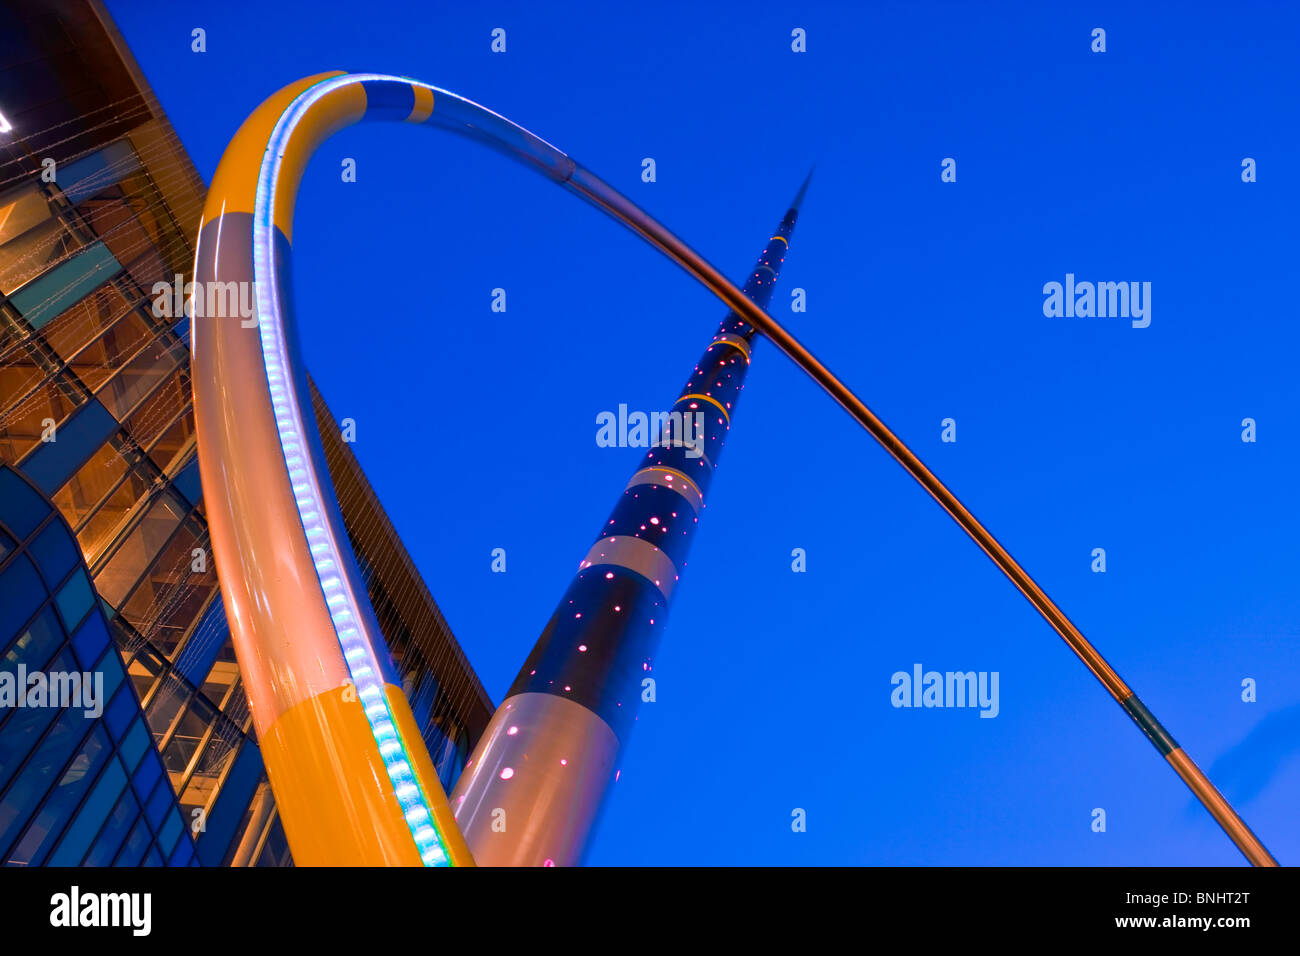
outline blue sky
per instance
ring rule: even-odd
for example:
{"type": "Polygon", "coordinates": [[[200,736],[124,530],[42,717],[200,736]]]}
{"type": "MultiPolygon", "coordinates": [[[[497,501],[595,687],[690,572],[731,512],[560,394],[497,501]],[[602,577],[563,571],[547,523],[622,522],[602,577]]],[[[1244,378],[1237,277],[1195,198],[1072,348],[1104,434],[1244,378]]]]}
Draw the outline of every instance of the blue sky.
{"type": "MultiPolygon", "coordinates": [[[[737,4],[549,5],[109,0],[111,10],[205,180],[240,121],[268,94],[300,76],[333,68],[408,74],[466,95],[532,129],[620,188],[740,282],[812,163],[818,166],[771,309],[917,451],[1071,615],[1284,864],[1299,859],[1300,636],[1296,290],[1297,12],[1277,3],[1198,9],[1191,5],[737,4]],[[1151,323],[1043,316],[1043,284],[1070,273],[1082,280],[1151,282],[1151,323]],[[507,29],[507,53],[489,52],[492,28],[507,29]],[[807,289],[807,313],[789,311],[792,288],[807,289]],[[193,27],[207,30],[207,53],[189,52],[193,27]],[[957,182],[939,181],[944,157],[957,159],[957,182]],[[956,419],[957,442],[940,442],[941,419],[956,419]],[[657,183],[640,181],[642,158],[656,159],[657,183]],[[1258,182],[1241,182],[1242,158],[1257,161],[1258,182]],[[807,53],[790,51],[793,28],[807,30],[807,53]],[[1093,28],[1107,30],[1107,52],[1090,52],[1093,28]],[[1257,442],[1241,441],[1244,417],[1257,420],[1257,442]],[[1257,702],[1241,701],[1242,679],[1257,681],[1257,702]],[[1107,550],[1106,573],[1090,570],[1096,547],[1107,550]]],[[[1085,668],[965,535],[873,441],[769,344],[760,344],[656,665],[659,701],[644,707],[587,859],[597,864],[1239,864],[1241,856],[1085,668]],[[999,672],[1000,711],[892,708],[890,676],[913,667],[999,672]],[[794,547],[807,550],[807,573],[790,571],[794,547]],[[791,832],[792,809],[807,811],[807,833],[791,832]],[[1106,809],[1107,832],[1092,832],[1092,809],[1106,809]]],[[[642,453],[596,446],[598,411],[667,408],[724,311],[706,291],[618,226],[525,170],[468,143],[412,127],[346,129],[322,147],[306,173],[295,223],[295,283],[307,363],[337,415],[357,420],[356,454],[491,695],[500,700],[642,453]],[[507,549],[508,573],[490,573],[494,547],[507,549]],[[358,182],[340,182],[342,158],[357,159],[358,182]],[[489,311],[494,287],[507,289],[508,313],[489,311]]]]}

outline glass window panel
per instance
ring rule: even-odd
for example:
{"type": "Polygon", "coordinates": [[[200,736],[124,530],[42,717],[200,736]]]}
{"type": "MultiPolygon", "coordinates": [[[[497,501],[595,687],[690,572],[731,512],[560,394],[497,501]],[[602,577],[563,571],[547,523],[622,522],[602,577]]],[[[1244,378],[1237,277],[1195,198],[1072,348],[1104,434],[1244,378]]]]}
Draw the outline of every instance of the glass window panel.
{"type": "Polygon", "coordinates": [[[140,521],[96,576],[96,586],[102,597],[113,607],[118,607],[143,574],[158,553],[165,545],[187,510],[171,492],[165,492],[153,503],[140,521]]]}
{"type": "Polygon", "coordinates": [[[123,681],[125,676],[120,658],[115,647],[110,646],[92,671],[103,674],[102,693],[104,699],[111,698],[123,681]]]}
{"type": "Polygon", "coordinates": [[[0,247],[0,291],[8,293],[20,287],[46,270],[50,263],[61,258],[73,248],[73,241],[57,220],[50,219],[32,228],[0,247]]]}
{"type": "Polygon", "coordinates": [[[154,785],[161,776],[162,772],[161,764],[155,750],[150,749],[135,772],[133,778],[133,787],[142,804],[152,790],[154,785]]]}
{"type": "Polygon", "coordinates": [[[73,631],[93,605],[93,594],[84,570],[79,569],[58,592],[55,602],[66,626],[69,631],[73,631]]]}
{"type": "Polygon", "coordinates": [[[163,751],[164,767],[171,776],[174,785],[179,787],[217,716],[217,711],[201,696],[196,696],[190,701],[190,706],[182,716],[163,751]]]}
{"type": "Polygon", "coordinates": [[[175,723],[177,716],[185,706],[192,692],[190,685],[169,672],[164,678],[162,685],[155,694],[146,707],[146,717],[154,737],[161,742],[175,723]]]}
{"type": "Polygon", "coordinates": [[[62,486],[95,452],[116,431],[117,423],[101,403],[91,400],[60,425],[50,441],[36,445],[33,451],[23,462],[23,468],[28,478],[42,490],[52,492],[62,486]]]}
{"type": "Polygon", "coordinates": [[[146,647],[141,648],[127,669],[140,701],[148,701],[150,692],[158,676],[165,666],[163,660],[146,647]]]}
{"type": "Polygon", "coordinates": [[[239,676],[238,665],[232,661],[219,661],[214,663],[201,688],[206,698],[219,707],[222,705],[228,692],[239,676]]]}
{"type": "Polygon", "coordinates": [[[423,727],[427,725],[432,713],[433,707],[439,686],[431,670],[425,670],[414,695],[410,697],[412,710],[417,726],[423,727]]]}
{"type": "Polygon", "coordinates": [[[183,826],[181,818],[177,810],[173,808],[168,814],[159,832],[158,841],[159,848],[164,853],[170,853],[181,835],[183,826]]]}
{"type": "MultiPolygon", "coordinates": [[[[93,566],[105,550],[110,546],[129,521],[137,503],[146,496],[152,486],[156,473],[145,464],[131,470],[123,482],[117,486],[103,503],[92,512],[78,532],[78,540],[88,563],[93,566]]],[[[105,466],[111,471],[116,465],[105,466]]],[[[127,464],[119,458],[124,469],[127,464]]]]}
{"type": "Polygon", "coordinates": [[[288,865],[290,861],[289,849],[278,812],[270,827],[256,866],[261,867],[283,867],[288,865]]]}
{"type": "Polygon", "coordinates": [[[209,809],[220,788],[222,775],[229,766],[235,752],[234,747],[227,741],[219,737],[213,737],[205,748],[201,760],[184,785],[179,801],[187,819],[191,819],[193,810],[197,808],[209,809]]]}
{"type": "MultiPolygon", "coordinates": [[[[266,831],[270,817],[275,811],[272,793],[264,770],[254,780],[254,786],[248,793],[246,800],[241,800],[240,805],[244,808],[237,823],[233,828],[223,825],[221,835],[227,838],[221,866],[244,866],[249,864],[248,856],[266,831]]],[[[214,830],[209,826],[205,850],[210,851],[216,847],[217,841],[213,839],[214,830]]],[[[247,762],[241,760],[241,767],[247,762]]]]}
{"type": "Polygon", "coordinates": [[[182,838],[178,842],[169,860],[168,866],[185,866],[190,862],[193,857],[193,845],[190,839],[182,838]]]}
{"type": "Polygon", "coordinates": [[[51,219],[52,215],[44,194],[36,183],[30,183],[10,191],[0,198],[0,247],[7,245],[33,227],[51,219]]]}
{"type": "Polygon", "coordinates": [[[127,777],[118,760],[110,760],[102,772],[96,785],[46,864],[50,866],[75,866],[80,863],[88,848],[126,787],[127,777]]]}
{"type": "Polygon", "coordinates": [[[120,746],[121,759],[130,770],[134,770],[138,762],[150,744],[150,738],[143,721],[138,718],[128,731],[120,746]]]}
{"type": "Polygon", "coordinates": [[[105,720],[114,739],[120,739],[128,723],[138,711],[138,707],[134,697],[130,690],[123,688],[114,697],[105,711],[105,720]]]}
{"type": "Polygon", "coordinates": [[[56,649],[63,641],[65,636],[54,613],[53,608],[46,606],[23,633],[9,647],[0,663],[0,670],[15,672],[18,664],[23,663],[30,670],[42,668],[56,649]]]}
{"type": "Polygon", "coordinates": [[[235,726],[246,732],[251,724],[251,711],[246,694],[243,689],[242,683],[237,683],[227,698],[222,711],[235,726]]]}
{"type": "Polygon", "coordinates": [[[83,861],[83,865],[89,867],[100,867],[110,865],[117,854],[131,825],[136,819],[141,809],[133,794],[128,789],[121,797],[103,827],[90,852],[83,861]]]}
{"type": "Polygon", "coordinates": [[[43,330],[47,342],[60,357],[69,364],[71,370],[90,390],[97,388],[128,360],[139,351],[154,334],[139,314],[133,310],[121,292],[110,284],[97,289],[89,296],[71,307],[43,330]]]}
{"type": "MultiPolygon", "coordinates": [[[[59,713],[54,708],[42,707],[12,708],[6,720],[0,721],[0,790],[4,787],[15,770],[35,745],[41,735],[59,713]]],[[[12,647],[0,663],[0,669],[15,675],[18,663],[23,662],[29,669],[43,668],[53,648],[61,642],[63,637],[51,609],[47,608],[29,631],[12,647]]],[[[70,670],[74,665],[66,651],[57,658],[52,670],[70,670]]]]}
{"type": "MultiPolygon", "coordinates": [[[[184,414],[169,425],[149,451],[150,458],[160,470],[169,473],[173,473],[186,455],[190,455],[194,446],[192,440],[195,434],[193,411],[187,406],[184,414]]],[[[197,504],[200,498],[198,481],[195,479],[182,484],[179,489],[187,498],[197,504]]]]}
{"type": "Polygon", "coordinates": [[[60,315],[63,311],[84,298],[121,271],[121,266],[104,244],[95,242],[75,252],[11,293],[6,290],[10,302],[34,328],[40,329],[60,315]]]}
{"type": "Polygon", "coordinates": [[[124,366],[96,395],[120,421],[125,421],[137,404],[148,394],[156,388],[178,363],[184,351],[178,344],[170,348],[160,340],[153,340],[124,366]]]}
{"type": "Polygon", "coordinates": [[[15,779],[0,801],[0,846],[7,846],[17,834],[17,830],[26,822],[45,793],[62,776],[66,764],[94,722],[84,716],[80,709],[65,709],[36,752],[15,779]]]}
{"type": "Polygon", "coordinates": [[[120,615],[170,659],[174,659],[175,649],[217,586],[215,567],[207,556],[208,546],[206,535],[201,540],[192,522],[182,525],[153,562],[131,596],[120,608],[120,615]],[[194,571],[193,551],[199,547],[205,552],[204,571],[194,571]]]}
{"type": "Polygon", "coordinates": [[[6,421],[12,416],[21,412],[24,405],[33,400],[30,395],[48,377],[58,371],[58,361],[37,353],[33,344],[24,344],[10,351],[0,362],[0,408],[4,414],[0,418],[0,422],[6,421]]]}
{"type": "Polygon", "coordinates": [[[40,524],[50,510],[41,496],[15,472],[7,468],[0,468],[0,519],[19,540],[25,540],[40,524]]]}
{"type": "Polygon", "coordinates": [[[52,495],[52,500],[66,519],[75,529],[82,521],[127,472],[128,464],[117,447],[121,442],[120,438],[114,437],[100,447],[63,487],[52,495]]]}
{"type": "Polygon", "coordinates": [[[108,192],[118,195],[122,194],[121,189],[110,188],[140,167],[140,161],[129,140],[118,140],[103,148],[64,165],[59,174],[59,185],[68,201],[74,203],[81,203],[85,198],[108,192]]]}
{"type": "Polygon", "coordinates": [[[79,561],[80,555],[71,537],[61,521],[55,520],[50,522],[29,547],[29,554],[34,558],[46,581],[51,586],[56,586],[79,561]]]}
{"type": "MultiPolygon", "coordinates": [[[[174,485],[175,489],[189,501],[197,505],[201,501],[202,492],[198,462],[196,453],[187,453],[188,461],[179,472],[175,474],[174,485]]],[[[184,437],[187,442],[189,437],[193,433],[193,414],[190,408],[176,425],[184,427],[184,437]]],[[[186,442],[181,443],[178,448],[183,447],[186,442]]]]}
{"type": "MultiPolygon", "coordinates": [[[[190,398],[190,381],[187,369],[183,366],[174,371],[152,395],[134,412],[126,423],[126,432],[143,448],[148,448],[166,431],[173,427],[173,421],[178,413],[188,406],[190,398]]],[[[172,455],[180,446],[175,444],[178,436],[172,436],[173,447],[171,453],[154,454],[154,460],[161,470],[166,470],[172,455]]]]}
{"type": "Polygon", "coordinates": [[[73,637],[73,648],[80,663],[88,668],[100,659],[109,642],[109,634],[102,615],[94,614],[87,617],[73,637]]]}
{"type": "Polygon", "coordinates": [[[89,734],[81,748],[45,799],[19,842],[10,855],[9,862],[18,865],[39,865],[64,828],[69,818],[97,777],[102,766],[112,756],[106,731],[100,726],[89,734]]]}
{"type": "MultiPolygon", "coordinates": [[[[0,417],[0,460],[15,462],[40,443],[48,422],[61,423],[85,400],[85,396],[61,374],[44,381],[34,392],[23,399],[17,407],[0,417]]],[[[0,395],[16,394],[8,389],[10,368],[0,368],[0,395]]],[[[57,429],[54,434],[57,441],[57,429]]]]}
{"type": "Polygon", "coordinates": [[[125,843],[118,857],[114,862],[114,866],[134,867],[138,865],[151,844],[152,834],[143,815],[137,821],[125,843]]]}
{"type": "Polygon", "coordinates": [[[18,554],[12,558],[0,576],[0,635],[3,640],[19,631],[29,620],[46,598],[45,588],[33,564],[25,554],[18,554]]]}
{"type": "MultiPolygon", "coordinates": [[[[172,281],[173,277],[159,254],[153,238],[147,230],[138,213],[144,207],[122,202],[116,195],[86,202],[78,206],[78,211],[89,220],[92,227],[118,259],[125,264],[136,284],[147,291],[158,281],[172,281]]],[[[134,186],[147,188],[147,180],[135,179],[134,186]]],[[[132,188],[132,181],[123,184],[128,191],[132,188]]]]}
{"type": "Polygon", "coordinates": [[[156,828],[160,825],[168,809],[172,806],[174,799],[170,783],[167,777],[162,777],[156,786],[145,807],[145,814],[151,825],[156,828]]]}

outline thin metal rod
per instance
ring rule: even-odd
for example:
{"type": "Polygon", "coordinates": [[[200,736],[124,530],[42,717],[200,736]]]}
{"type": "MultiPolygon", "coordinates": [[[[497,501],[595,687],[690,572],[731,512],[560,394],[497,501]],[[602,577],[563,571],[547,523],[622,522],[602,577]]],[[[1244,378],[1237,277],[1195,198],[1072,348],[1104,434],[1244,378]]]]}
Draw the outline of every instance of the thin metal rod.
{"type": "Polygon", "coordinates": [[[1071,620],[958,498],[878,416],[790,333],[730,283],[717,270],[682,241],[585,168],[577,165],[564,185],[633,230],[680,265],[761,332],[827,392],[892,455],[984,551],[1057,632],[1156,747],[1253,866],[1278,866],[1274,858],[1191,758],[1178,745],[1071,620]]]}

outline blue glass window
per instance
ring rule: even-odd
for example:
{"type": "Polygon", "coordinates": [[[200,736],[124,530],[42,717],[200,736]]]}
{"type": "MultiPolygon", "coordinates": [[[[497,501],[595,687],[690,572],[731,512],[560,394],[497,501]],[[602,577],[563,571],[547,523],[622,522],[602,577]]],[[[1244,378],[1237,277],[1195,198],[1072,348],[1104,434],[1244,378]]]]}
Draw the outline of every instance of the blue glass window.
{"type": "Polygon", "coordinates": [[[94,602],[93,592],[84,571],[80,568],[57,593],[55,602],[68,630],[74,631],[94,602]]]}
{"type": "Polygon", "coordinates": [[[181,836],[183,824],[178,810],[173,807],[159,831],[158,844],[163,853],[169,854],[174,846],[177,839],[181,836]]]}
{"type": "Polygon", "coordinates": [[[122,683],[125,677],[120,658],[115,648],[110,646],[106,651],[94,670],[104,674],[102,692],[105,698],[111,698],[117,689],[122,683]]]}
{"type": "Polygon", "coordinates": [[[191,457],[189,462],[176,476],[173,482],[173,487],[192,505],[197,505],[202,497],[197,455],[191,457]]]}
{"type": "Polygon", "coordinates": [[[101,615],[93,614],[88,616],[74,635],[72,641],[74,650],[79,661],[85,669],[93,669],[94,663],[100,659],[109,642],[108,630],[101,615]]]}
{"type": "Polygon", "coordinates": [[[120,740],[127,725],[138,709],[133,695],[128,689],[122,688],[112,700],[106,709],[105,716],[110,732],[114,739],[120,740]]]}
{"type": "Polygon", "coordinates": [[[49,587],[53,588],[61,582],[70,570],[79,563],[79,555],[70,534],[62,522],[53,519],[29,546],[29,553],[36,562],[49,587]]]}
{"type": "Polygon", "coordinates": [[[150,736],[142,719],[137,719],[121,742],[120,751],[123,761],[129,769],[133,770],[150,743],[150,736]]]}
{"type": "Polygon", "coordinates": [[[54,787],[42,803],[19,843],[10,855],[10,861],[28,865],[40,865],[76,808],[97,777],[102,766],[112,756],[106,731],[99,725],[87,737],[82,747],[59,777],[54,787]]]}
{"type": "Polygon", "coordinates": [[[40,800],[55,782],[62,777],[65,766],[94,722],[87,719],[79,709],[66,709],[24,768],[16,777],[0,802],[0,847],[6,847],[16,835],[16,830],[29,819],[40,800]]]}
{"type": "Polygon", "coordinates": [[[137,866],[152,842],[152,834],[143,816],[140,816],[126,841],[117,859],[113,865],[131,867],[137,866]]]}
{"type": "MultiPolygon", "coordinates": [[[[46,729],[59,713],[56,709],[48,707],[16,707],[11,710],[9,719],[0,725],[0,791],[5,786],[15,769],[26,757],[46,729]]],[[[65,650],[56,660],[51,670],[71,670],[72,659],[65,650]]],[[[8,656],[0,669],[6,669],[12,666],[8,656]]],[[[44,664],[44,654],[40,659],[44,664]]]]}
{"type": "Polygon", "coordinates": [[[110,865],[120,849],[129,829],[139,814],[140,808],[132,793],[128,790],[122,795],[102,829],[90,852],[83,861],[83,866],[100,867],[110,865]]]}
{"type": "Polygon", "coordinates": [[[12,469],[0,466],[0,519],[19,540],[25,540],[51,511],[49,504],[38,494],[12,469]]]}
{"type": "Polygon", "coordinates": [[[27,629],[8,647],[4,657],[0,662],[0,671],[16,672],[17,664],[22,663],[30,670],[42,668],[48,661],[56,647],[63,643],[65,637],[51,606],[47,606],[31,623],[27,629]]]}
{"type": "Polygon", "coordinates": [[[66,309],[76,303],[121,270],[120,264],[102,242],[96,242],[9,294],[9,300],[35,328],[39,329],[66,309]]]}
{"type": "Polygon", "coordinates": [[[103,148],[66,164],[59,169],[59,183],[70,204],[76,205],[122,180],[139,168],[139,160],[129,141],[119,140],[103,148]]]}
{"type": "Polygon", "coordinates": [[[192,842],[188,839],[182,838],[178,843],[169,860],[168,866],[185,866],[192,860],[194,851],[192,842]]]}
{"type": "Polygon", "coordinates": [[[80,863],[90,843],[98,832],[126,786],[127,777],[118,760],[111,760],[105,768],[93,792],[82,807],[53,854],[46,863],[51,866],[75,866],[80,863]]]}
{"type": "Polygon", "coordinates": [[[264,772],[260,751],[251,740],[243,744],[207,817],[205,831],[200,835],[197,850],[202,863],[212,866],[220,865],[234,833],[248,808],[253,792],[264,772]]]}
{"type": "Polygon", "coordinates": [[[153,827],[159,827],[169,807],[174,804],[174,796],[169,780],[164,776],[158,782],[145,808],[146,816],[153,827]]]}
{"type": "Polygon", "coordinates": [[[160,762],[155,751],[150,750],[146,755],[140,766],[135,772],[133,780],[133,786],[142,804],[152,790],[162,771],[160,762]]]}
{"type": "Polygon", "coordinates": [[[99,400],[91,400],[58,426],[55,441],[38,444],[22,464],[23,472],[42,490],[51,495],[66,483],[76,472],[108,439],[119,426],[117,421],[99,400]]]}
{"type": "Polygon", "coordinates": [[[0,640],[6,640],[24,626],[46,597],[45,589],[33,564],[23,553],[13,557],[4,571],[0,573],[0,640]]]}

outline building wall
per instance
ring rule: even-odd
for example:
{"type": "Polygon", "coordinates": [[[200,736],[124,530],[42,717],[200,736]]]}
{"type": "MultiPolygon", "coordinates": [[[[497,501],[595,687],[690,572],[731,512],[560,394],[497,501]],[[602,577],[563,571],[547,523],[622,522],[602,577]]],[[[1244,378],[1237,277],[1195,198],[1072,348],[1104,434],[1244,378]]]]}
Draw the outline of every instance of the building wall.
{"type": "MultiPolygon", "coordinates": [[[[72,529],[184,819],[196,832],[196,858],[204,865],[277,865],[290,861],[252,730],[211,556],[197,465],[189,374],[188,323],[181,312],[156,307],[154,284],[190,280],[204,186],[100,6],[82,0],[58,0],[40,5],[0,0],[5,29],[0,54],[0,110],[14,129],[0,136],[0,462],[14,466],[55,504],[72,529]]],[[[347,449],[332,429],[326,438],[348,529],[357,544],[368,587],[411,689],[424,734],[444,780],[453,780],[491,712],[491,705],[347,449]]],[[[322,401],[316,410],[324,422],[332,421],[322,401]]]]}

